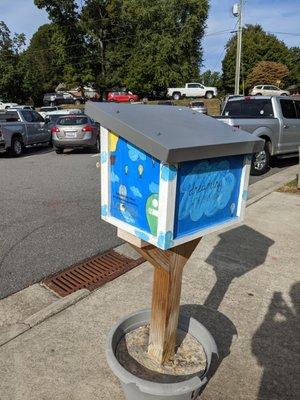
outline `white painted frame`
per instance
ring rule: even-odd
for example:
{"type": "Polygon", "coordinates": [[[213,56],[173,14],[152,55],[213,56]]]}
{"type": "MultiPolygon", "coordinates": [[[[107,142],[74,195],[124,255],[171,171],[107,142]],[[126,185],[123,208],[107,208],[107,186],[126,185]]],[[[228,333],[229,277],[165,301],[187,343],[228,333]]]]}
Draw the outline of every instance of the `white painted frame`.
{"type": "MultiPolygon", "coordinates": [[[[174,240],[174,231],[177,184],[177,173],[172,180],[166,180],[162,179],[162,169],[169,166],[165,163],[160,163],[159,198],[157,237],[148,232],[142,231],[133,226],[110,215],[110,168],[109,131],[105,128],[101,127],[101,151],[100,155],[101,169],[101,218],[115,226],[152,244],[162,249],[167,249],[184,243],[236,224],[242,222],[244,218],[248,191],[251,159],[251,155],[245,155],[241,176],[240,188],[237,209],[237,217],[225,222],[217,224],[183,237],[174,240]],[[167,232],[170,233],[166,239],[167,232]]],[[[173,166],[178,167],[175,163],[173,166]]]]}

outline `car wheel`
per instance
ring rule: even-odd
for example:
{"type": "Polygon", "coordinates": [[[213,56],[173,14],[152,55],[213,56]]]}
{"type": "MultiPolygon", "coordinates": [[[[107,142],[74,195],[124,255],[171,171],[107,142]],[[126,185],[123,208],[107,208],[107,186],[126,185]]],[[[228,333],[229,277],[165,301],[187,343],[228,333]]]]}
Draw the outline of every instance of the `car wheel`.
{"type": "Polygon", "coordinates": [[[281,96],[287,96],[287,94],[286,93],[282,93],[281,96]]]}
{"type": "Polygon", "coordinates": [[[62,148],[56,148],[58,147],[54,148],[57,155],[58,154],[62,154],[64,149],[62,148]]]}
{"type": "Polygon", "coordinates": [[[11,142],[11,146],[9,150],[9,154],[15,157],[18,157],[22,155],[24,150],[24,147],[22,139],[19,137],[13,137],[11,142]]]}
{"type": "Polygon", "coordinates": [[[257,176],[265,174],[268,170],[269,169],[270,157],[269,143],[267,142],[266,142],[263,150],[257,153],[256,153],[252,156],[251,171],[251,175],[253,175],[257,176]]]}
{"type": "Polygon", "coordinates": [[[213,93],[211,92],[206,92],[205,97],[208,99],[212,99],[213,97],[213,93]]]}
{"type": "Polygon", "coordinates": [[[132,103],[134,102],[134,99],[130,99],[129,102],[132,103]]]}
{"type": "Polygon", "coordinates": [[[174,100],[180,100],[181,94],[179,93],[174,93],[172,97],[173,97],[174,100]]]}
{"type": "Polygon", "coordinates": [[[255,96],[262,96],[262,93],[256,93],[255,96]]]}
{"type": "Polygon", "coordinates": [[[75,103],[76,105],[80,105],[81,104],[80,100],[76,100],[75,103]]]}

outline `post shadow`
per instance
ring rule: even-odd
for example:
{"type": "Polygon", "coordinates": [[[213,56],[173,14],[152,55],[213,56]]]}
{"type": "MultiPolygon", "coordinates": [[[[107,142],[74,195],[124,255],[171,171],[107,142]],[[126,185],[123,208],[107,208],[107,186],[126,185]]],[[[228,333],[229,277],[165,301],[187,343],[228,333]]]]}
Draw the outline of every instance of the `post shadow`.
{"type": "Polygon", "coordinates": [[[263,264],[266,258],[269,249],[274,243],[274,241],[246,225],[243,225],[220,234],[220,240],[206,260],[207,263],[213,266],[217,279],[215,284],[204,303],[205,306],[214,309],[218,309],[232,281],[242,276],[257,267],[263,264]]]}
{"type": "Polygon", "coordinates": [[[257,400],[264,400],[270,399],[275,400],[295,400],[300,398],[300,292],[300,282],[296,282],[290,289],[291,307],[284,300],[281,292],[274,292],[263,322],[254,335],[252,339],[252,353],[256,356],[258,363],[264,368],[257,400]]]}
{"type": "MultiPolygon", "coordinates": [[[[269,248],[274,244],[274,241],[246,225],[244,225],[219,234],[220,240],[206,260],[207,263],[213,266],[216,276],[216,282],[203,305],[191,304],[181,306],[182,313],[194,318],[204,325],[210,332],[213,336],[217,345],[219,357],[213,359],[208,378],[211,378],[217,370],[223,359],[229,355],[233,337],[238,334],[235,326],[229,318],[218,310],[221,303],[232,281],[242,276],[257,267],[263,264],[267,256],[269,248]]],[[[205,388],[205,385],[198,394],[200,395],[205,388]]]]}

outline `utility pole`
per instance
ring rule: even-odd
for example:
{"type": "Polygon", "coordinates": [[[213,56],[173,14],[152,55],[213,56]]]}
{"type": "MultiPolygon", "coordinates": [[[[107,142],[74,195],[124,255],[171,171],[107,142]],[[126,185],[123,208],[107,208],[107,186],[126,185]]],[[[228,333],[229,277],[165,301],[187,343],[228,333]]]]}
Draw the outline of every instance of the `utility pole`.
{"type": "Polygon", "coordinates": [[[242,16],[243,6],[244,0],[240,0],[239,5],[238,3],[233,6],[233,10],[232,11],[234,16],[238,18],[237,40],[237,48],[236,61],[235,82],[235,90],[234,94],[239,95],[240,91],[239,89],[240,79],[241,60],[242,44],[242,16]]]}

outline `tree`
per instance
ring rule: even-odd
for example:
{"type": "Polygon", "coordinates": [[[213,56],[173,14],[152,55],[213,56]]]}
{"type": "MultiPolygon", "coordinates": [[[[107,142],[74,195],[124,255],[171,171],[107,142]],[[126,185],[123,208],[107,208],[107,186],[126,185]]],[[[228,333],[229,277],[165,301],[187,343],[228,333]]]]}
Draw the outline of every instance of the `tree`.
{"type": "Polygon", "coordinates": [[[80,15],[78,11],[78,6],[76,0],[34,0],[34,2],[38,8],[43,8],[48,12],[49,18],[55,26],[58,37],[60,41],[59,46],[61,49],[59,63],[63,71],[62,78],[65,83],[70,86],[76,85],[80,85],[84,83],[82,78],[87,76],[86,61],[86,50],[84,38],[84,34],[79,23],[80,15]]]}
{"type": "Polygon", "coordinates": [[[23,99],[23,94],[20,90],[19,85],[20,87],[21,75],[19,70],[20,52],[25,43],[25,34],[12,34],[6,24],[2,21],[0,21],[0,93],[2,98],[12,101],[18,101],[23,99]]]}
{"type": "Polygon", "coordinates": [[[199,68],[202,62],[202,51],[201,42],[204,32],[208,9],[208,0],[158,0],[149,2],[148,0],[124,0],[123,5],[124,18],[132,23],[132,27],[129,31],[132,35],[132,49],[126,61],[126,66],[121,71],[126,86],[140,90],[158,90],[173,85],[179,85],[199,77],[199,68]]]}
{"type": "Polygon", "coordinates": [[[286,80],[285,81],[288,86],[291,85],[300,85],[300,47],[293,47],[289,49],[292,62],[291,61],[290,73],[286,80]]]}
{"type": "Polygon", "coordinates": [[[253,86],[259,84],[263,84],[280,85],[282,81],[289,73],[287,66],[281,63],[268,61],[262,61],[256,64],[256,65],[248,75],[246,83],[248,87],[253,86]]]}
{"type": "MultiPolygon", "coordinates": [[[[282,63],[290,68],[292,60],[290,52],[286,45],[281,41],[277,39],[275,35],[269,34],[264,31],[260,25],[247,25],[243,30],[242,66],[241,73],[245,80],[247,80],[247,76],[257,63],[261,61],[273,61],[282,63]]],[[[234,86],[237,36],[235,35],[226,43],[226,53],[222,63],[223,75],[223,83],[224,87],[227,92],[233,92],[234,86]]]]}
{"type": "Polygon", "coordinates": [[[208,70],[207,70],[200,75],[200,79],[202,83],[206,86],[210,86],[217,87],[218,91],[220,91],[222,87],[222,74],[219,72],[208,70]]]}
{"type": "Polygon", "coordinates": [[[63,81],[66,56],[64,46],[64,37],[55,24],[46,24],[41,26],[33,36],[27,49],[22,55],[21,60],[21,65],[23,76],[22,87],[27,96],[32,98],[33,102],[37,104],[41,103],[43,95],[46,92],[53,91],[58,84],[63,81]]]}

